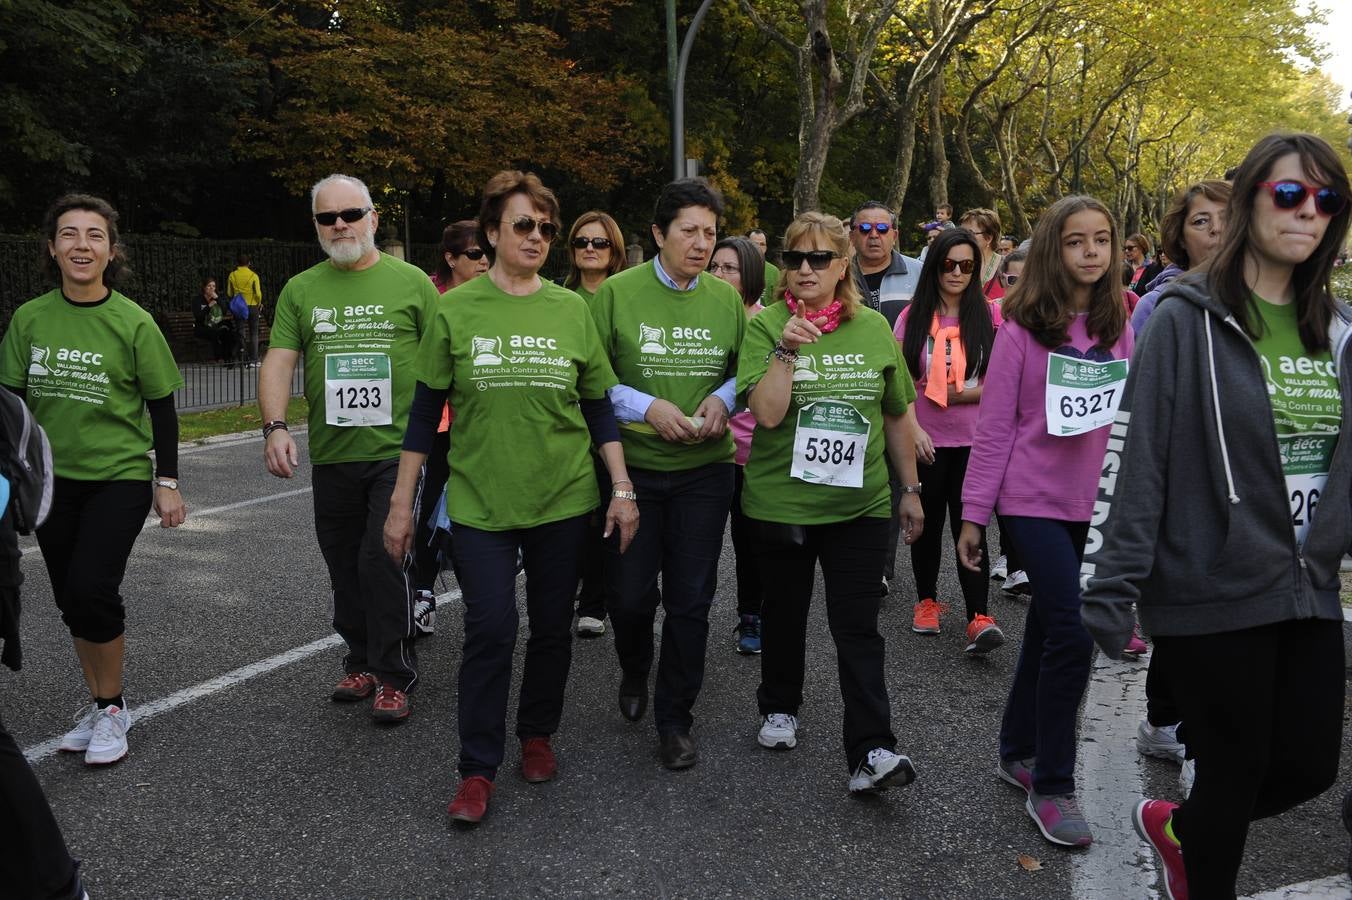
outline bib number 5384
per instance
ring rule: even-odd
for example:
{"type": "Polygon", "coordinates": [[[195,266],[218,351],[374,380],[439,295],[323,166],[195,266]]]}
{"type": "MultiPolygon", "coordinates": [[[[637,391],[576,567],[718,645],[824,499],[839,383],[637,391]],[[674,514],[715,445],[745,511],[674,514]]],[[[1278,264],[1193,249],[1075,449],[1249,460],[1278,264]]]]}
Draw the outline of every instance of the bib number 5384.
{"type": "Polygon", "coordinates": [[[790,476],[808,483],[854,488],[863,487],[863,471],[871,423],[849,403],[831,400],[822,400],[804,406],[797,415],[790,476]]]}

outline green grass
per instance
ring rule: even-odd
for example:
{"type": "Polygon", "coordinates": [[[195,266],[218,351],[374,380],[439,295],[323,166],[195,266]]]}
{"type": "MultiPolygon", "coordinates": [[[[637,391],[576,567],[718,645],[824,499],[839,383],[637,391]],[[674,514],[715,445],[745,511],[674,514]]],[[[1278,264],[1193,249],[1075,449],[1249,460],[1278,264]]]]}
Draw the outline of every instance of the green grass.
{"type": "MultiPolygon", "coordinates": [[[[242,406],[234,406],[197,413],[182,414],[179,418],[180,442],[194,442],[210,436],[260,430],[262,424],[256,403],[249,403],[242,406]]],[[[291,423],[304,422],[308,415],[308,404],[303,397],[291,398],[287,409],[286,420],[291,423]]]]}
{"type": "Polygon", "coordinates": [[[1332,289],[1335,297],[1346,302],[1352,302],[1352,261],[1350,263],[1334,269],[1332,277],[1332,289]]]}

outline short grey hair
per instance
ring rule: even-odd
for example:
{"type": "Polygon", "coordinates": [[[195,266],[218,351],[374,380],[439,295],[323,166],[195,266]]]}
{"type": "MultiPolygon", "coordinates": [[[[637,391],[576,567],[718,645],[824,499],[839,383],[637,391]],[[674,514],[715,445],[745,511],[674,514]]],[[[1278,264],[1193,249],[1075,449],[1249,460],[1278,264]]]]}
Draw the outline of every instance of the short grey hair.
{"type": "Polygon", "coordinates": [[[337,173],[327,176],[314,184],[310,192],[312,213],[317,211],[316,204],[317,194],[324,188],[331,184],[338,183],[344,183],[354,186],[359,189],[364,196],[366,206],[373,208],[374,204],[369,189],[365,183],[356,177],[337,173]]]}

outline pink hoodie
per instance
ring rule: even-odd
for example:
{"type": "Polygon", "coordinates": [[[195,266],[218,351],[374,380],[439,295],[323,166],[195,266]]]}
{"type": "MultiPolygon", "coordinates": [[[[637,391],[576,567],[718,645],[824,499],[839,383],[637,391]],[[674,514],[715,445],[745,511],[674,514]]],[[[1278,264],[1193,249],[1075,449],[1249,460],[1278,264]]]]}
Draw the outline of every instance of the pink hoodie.
{"type": "MultiPolygon", "coordinates": [[[[1062,437],[1048,435],[1045,406],[1048,359],[1051,352],[1016,322],[1006,319],[998,330],[985,380],[976,432],[962,492],[963,520],[986,526],[994,510],[1003,515],[1037,517],[1079,522],[1090,521],[1109,434],[1108,425],[1082,435],[1062,437]]],[[[1086,315],[1079,315],[1069,325],[1070,344],[1081,355],[1096,343],[1085,332],[1086,315]]],[[[1134,343],[1132,328],[1127,328],[1112,349],[1112,359],[1129,359],[1134,343]]]]}

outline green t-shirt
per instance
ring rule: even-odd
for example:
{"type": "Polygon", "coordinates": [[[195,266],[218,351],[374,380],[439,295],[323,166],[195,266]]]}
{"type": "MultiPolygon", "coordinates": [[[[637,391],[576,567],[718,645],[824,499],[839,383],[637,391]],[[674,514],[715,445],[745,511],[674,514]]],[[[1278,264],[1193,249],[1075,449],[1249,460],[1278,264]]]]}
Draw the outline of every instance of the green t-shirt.
{"type": "Polygon", "coordinates": [[[588,291],[580,282],[575,288],[571,289],[580,296],[585,301],[590,305],[595,293],[588,291]]]}
{"type": "Polygon", "coordinates": [[[38,423],[46,430],[52,447],[54,475],[84,481],[150,479],[153,470],[147,452],[153,444],[145,400],[163,399],[184,384],[164,336],[149,313],[115,290],[99,304],[77,304],[66,300],[58,289],[28,301],[17,309],[0,346],[0,383],[26,392],[26,400],[38,423]]]}
{"type": "MultiPolygon", "coordinates": [[[[620,383],[673,403],[687,416],[736,372],[737,352],[745,332],[746,318],[740,298],[734,287],[709,275],[700,276],[694,291],[677,291],[660,282],[651,261],[619,273],[603,282],[590,305],[600,337],[620,383]]],[[[662,471],[681,471],[716,462],[731,462],[735,453],[731,433],[695,444],[665,442],[647,423],[621,423],[620,431],[627,464],[662,471]]]]}
{"type": "Polygon", "coordinates": [[[601,399],[617,382],[584,302],[574,292],[548,282],[529,296],[513,296],[502,291],[486,276],[445,294],[417,353],[416,378],[436,389],[448,388],[455,415],[449,459],[448,514],[453,522],[492,531],[529,527],[587,513],[598,505],[598,489],[590,453],[591,441],[578,399],[601,399]]]}
{"type": "Polygon", "coordinates": [[[279,294],[269,346],[304,352],[306,398],[309,404],[309,440],[312,463],[319,464],[390,459],[399,455],[415,384],[410,365],[417,351],[419,341],[435,311],[439,294],[422,270],[383,253],[376,264],[362,271],[343,271],[325,261],[291,278],[279,294]]]}
{"type": "MultiPolygon", "coordinates": [[[[917,394],[901,355],[899,345],[882,314],[861,306],[853,317],[815,343],[801,346],[795,369],[790,407],[779,426],[769,430],[757,424],[745,473],[742,506],[747,517],[770,522],[807,525],[845,521],[862,516],[890,517],[890,502],[883,414],[903,415],[917,394]]],[[[791,314],[786,304],[777,303],[766,308],[750,321],[740,356],[737,385],[741,402],[767,372],[770,354],[791,314]]]]}
{"type": "Polygon", "coordinates": [[[1299,543],[1303,541],[1325,485],[1339,432],[1342,412],[1340,391],[1331,350],[1311,354],[1300,340],[1296,304],[1276,305],[1254,296],[1263,325],[1262,337],[1254,342],[1267,381],[1294,528],[1299,543]]]}
{"type": "Polygon", "coordinates": [[[764,260],[764,272],[765,284],[761,299],[762,305],[768,306],[775,301],[774,292],[779,280],[781,272],[776,266],[767,260],[764,260]]]}

